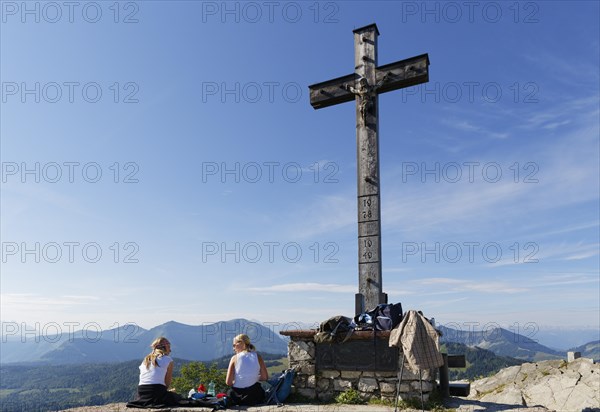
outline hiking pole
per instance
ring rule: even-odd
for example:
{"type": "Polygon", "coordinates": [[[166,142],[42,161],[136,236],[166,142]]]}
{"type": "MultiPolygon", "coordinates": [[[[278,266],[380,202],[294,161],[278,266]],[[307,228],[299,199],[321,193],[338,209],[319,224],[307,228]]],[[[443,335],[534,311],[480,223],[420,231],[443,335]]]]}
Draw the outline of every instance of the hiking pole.
{"type": "Polygon", "coordinates": [[[400,386],[403,372],[404,360],[404,351],[402,352],[401,365],[400,370],[398,378],[397,386],[395,407],[394,412],[397,412],[398,406],[398,401],[400,394],[400,386]]]}

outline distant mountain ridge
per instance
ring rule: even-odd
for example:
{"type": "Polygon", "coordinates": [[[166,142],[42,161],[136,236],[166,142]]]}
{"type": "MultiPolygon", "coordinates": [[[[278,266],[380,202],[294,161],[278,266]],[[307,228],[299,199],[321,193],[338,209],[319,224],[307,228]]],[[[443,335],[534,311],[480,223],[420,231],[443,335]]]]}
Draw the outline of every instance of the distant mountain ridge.
{"type": "Polygon", "coordinates": [[[140,359],[148,353],[150,344],[157,336],[166,336],[171,340],[173,356],[188,360],[206,361],[232,354],[231,342],[236,335],[242,333],[248,334],[259,351],[274,354],[287,354],[287,343],[279,334],[257,322],[252,322],[245,319],[234,319],[232,320],[194,326],[171,321],[147,330],[132,325],[104,331],[100,333],[89,333],[78,331],[68,335],[47,336],[42,339],[25,339],[4,337],[0,354],[0,363],[37,362],[52,364],[70,364],[112,362],[124,362],[129,360],[140,359]]]}
{"type": "MultiPolygon", "coordinates": [[[[172,342],[173,356],[183,359],[205,361],[232,354],[231,341],[234,336],[240,333],[248,334],[259,350],[264,353],[287,355],[287,340],[283,339],[276,331],[258,322],[245,319],[231,320],[193,326],[171,321],[147,330],[134,325],[125,325],[118,328],[102,331],[78,331],[62,335],[38,337],[3,336],[0,354],[0,363],[38,362],[52,364],[70,364],[116,362],[123,362],[143,357],[148,352],[151,341],[159,336],[167,336],[172,342]]],[[[524,361],[536,361],[566,358],[566,351],[559,351],[540,344],[535,340],[499,327],[482,331],[465,331],[438,325],[438,329],[442,332],[441,343],[460,343],[472,348],[479,348],[488,350],[499,356],[513,358],[524,361]]],[[[572,350],[581,352],[582,356],[596,359],[600,358],[600,341],[593,341],[572,350]]]]}
{"type": "Polygon", "coordinates": [[[600,339],[580,346],[575,348],[570,349],[569,351],[577,352],[581,352],[581,357],[594,359],[596,362],[600,362],[600,339]]]}
{"type": "Polygon", "coordinates": [[[527,337],[507,330],[502,328],[495,328],[483,331],[465,331],[448,328],[444,326],[438,326],[438,329],[442,332],[441,343],[452,342],[488,350],[499,356],[508,357],[529,361],[534,361],[558,359],[565,359],[566,352],[558,351],[540,344],[536,341],[527,337]]]}

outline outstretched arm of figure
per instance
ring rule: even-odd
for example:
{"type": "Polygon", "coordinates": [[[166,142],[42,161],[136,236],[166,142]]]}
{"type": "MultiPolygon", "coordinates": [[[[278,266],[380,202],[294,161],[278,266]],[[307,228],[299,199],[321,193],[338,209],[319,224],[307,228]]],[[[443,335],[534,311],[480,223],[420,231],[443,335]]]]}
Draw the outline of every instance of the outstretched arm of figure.
{"type": "Polygon", "coordinates": [[[360,94],[359,91],[352,86],[348,84],[345,84],[341,87],[344,89],[356,95],[358,95],[360,94]]]}
{"type": "Polygon", "coordinates": [[[383,78],[376,84],[376,89],[379,89],[383,84],[387,82],[389,78],[391,73],[389,72],[387,72],[383,78]]]}

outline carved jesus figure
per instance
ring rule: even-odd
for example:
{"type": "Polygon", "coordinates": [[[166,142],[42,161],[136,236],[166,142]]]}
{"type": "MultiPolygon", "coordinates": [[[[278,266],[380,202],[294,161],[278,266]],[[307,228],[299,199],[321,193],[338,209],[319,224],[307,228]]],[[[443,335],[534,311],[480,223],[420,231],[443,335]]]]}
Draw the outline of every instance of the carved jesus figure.
{"type": "Polygon", "coordinates": [[[360,78],[358,84],[358,89],[348,84],[344,84],[344,88],[354,94],[359,96],[360,108],[361,117],[363,124],[366,124],[366,115],[371,109],[373,105],[373,99],[377,96],[377,91],[388,79],[390,73],[386,73],[386,75],[374,86],[369,85],[367,80],[364,76],[360,78]]]}

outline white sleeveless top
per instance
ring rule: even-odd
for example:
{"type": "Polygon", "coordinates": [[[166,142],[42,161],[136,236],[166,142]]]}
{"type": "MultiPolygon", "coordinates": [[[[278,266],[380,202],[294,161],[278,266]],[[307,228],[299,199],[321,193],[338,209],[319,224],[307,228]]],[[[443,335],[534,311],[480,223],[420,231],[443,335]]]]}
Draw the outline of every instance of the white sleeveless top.
{"type": "Polygon", "coordinates": [[[260,377],[260,366],[258,360],[258,356],[256,352],[250,352],[244,351],[236,354],[235,365],[235,370],[234,387],[239,388],[246,388],[251,386],[258,382],[260,377]]]}
{"type": "Polygon", "coordinates": [[[139,367],[140,373],[139,385],[161,384],[165,386],[165,378],[169,364],[174,360],[169,356],[165,355],[157,358],[158,367],[155,366],[154,363],[150,363],[149,369],[145,367],[143,360],[139,367]]]}

